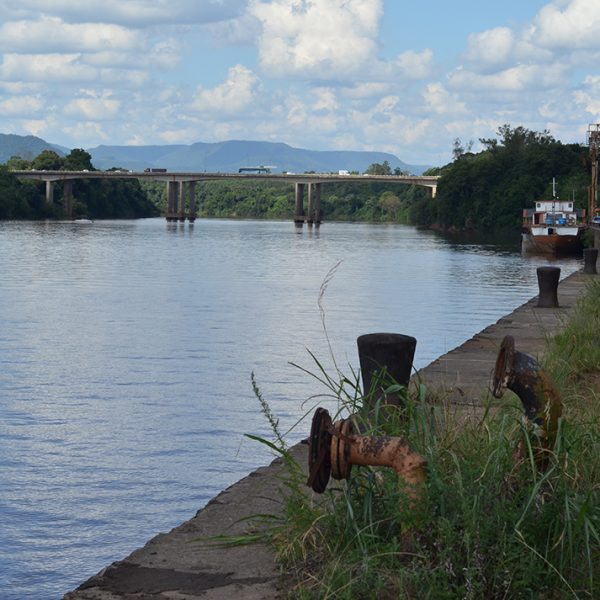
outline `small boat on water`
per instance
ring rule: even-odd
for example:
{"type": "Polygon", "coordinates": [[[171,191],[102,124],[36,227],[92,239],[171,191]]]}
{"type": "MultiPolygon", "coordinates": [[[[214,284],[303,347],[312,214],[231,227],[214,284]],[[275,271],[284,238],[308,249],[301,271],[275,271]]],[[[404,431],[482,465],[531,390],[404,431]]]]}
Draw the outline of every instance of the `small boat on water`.
{"type": "Polygon", "coordinates": [[[558,254],[576,254],[582,251],[582,233],[585,228],[583,221],[584,209],[575,209],[573,201],[560,201],[556,194],[555,180],[553,180],[553,194],[551,200],[535,201],[535,208],[523,209],[522,252],[529,253],[558,254]]]}

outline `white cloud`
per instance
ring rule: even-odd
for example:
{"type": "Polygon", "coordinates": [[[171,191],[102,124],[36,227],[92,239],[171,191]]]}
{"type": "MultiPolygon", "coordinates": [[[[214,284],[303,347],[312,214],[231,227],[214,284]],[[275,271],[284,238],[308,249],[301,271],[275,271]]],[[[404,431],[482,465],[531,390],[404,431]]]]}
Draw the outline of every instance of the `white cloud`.
{"type": "Polygon", "coordinates": [[[101,141],[108,141],[110,136],[100,122],[94,122],[82,121],[76,123],[73,125],[66,125],[65,130],[74,141],[74,147],[90,147],[96,145],[101,141]]]}
{"type": "Polygon", "coordinates": [[[94,22],[107,23],[114,23],[138,27],[149,25],[208,23],[231,19],[242,13],[247,0],[88,0],[84,2],[75,2],[71,0],[21,0],[16,7],[10,0],[0,0],[0,11],[10,14],[16,14],[16,18],[30,18],[41,13],[50,16],[61,15],[66,21],[82,23],[94,22]]]}
{"type": "Polygon", "coordinates": [[[46,130],[47,132],[49,124],[48,120],[38,119],[28,119],[22,122],[23,130],[27,133],[32,135],[39,136],[43,135],[46,130]]]}
{"type": "Polygon", "coordinates": [[[573,94],[574,103],[579,109],[584,111],[590,115],[590,120],[596,122],[600,121],[600,76],[593,75],[595,76],[588,76],[584,81],[582,89],[576,90],[573,94]]]}
{"type": "Polygon", "coordinates": [[[17,5],[0,0],[0,63],[0,129],[39,134],[56,143],[93,146],[102,141],[137,144],[212,141],[236,137],[285,141],[297,146],[321,148],[386,149],[411,162],[442,162],[456,137],[466,140],[492,136],[503,122],[539,130],[551,126],[559,132],[576,132],[582,123],[600,121],[600,76],[592,75],[600,58],[600,38],[597,28],[600,1],[550,0],[528,25],[507,28],[507,21],[464,38],[462,66],[441,70],[451,57],[434,55],[432,49],[403,45],[403,23],[382,29],[398,33],[392,45],[381,34],[384,0],[135,0],[76,3],[71,0],[23,0],[17,5]],[[392,54],[383,54],[391,47],[399,48],[392,54]]]}
{"type": "Polygon", "coordinates": [[[468,49],[466,55],[467,59],[474,62],[482,62],[489,65],[504,65],[510,57],[514,49],[515,41],[514,33],[509,29],[505,27],[499,27],[482,32],[470,35],[468,39],[468,49]]]}
{"type": "Polygon", "coordinates": [[[237,65],[229,69],[227,80],[212,89],[198,88],[191,106],[192,109],[199,112],[218,113],[222,115],[243,117],[241,112],[254,104],[260,85],[258,77],[249,69],[242,65],[237,65]]]}
{"type": "Polygon", "coordinates": [[[429,83],[425,89],[423,95],[427,109],[436,114],[441,115],[464,115],[467,111],[466,106],[464,102],[460,100],[458,94],[449,92],[441,83],[429,83]]]}
{"type": "Polygon", "coordinates": [[[397,98],[392,101],[388,98],[379,103],[374,110],[361,113],[356,112],[352,114],[353,123],[358,126],[361,133],[361,138],[369,140],[368,149],[382,149],[398,153],[398,145],[409,146],[416,144],[425,145],[434,133],[439,134],[431,130],[432,122],[430,118],[417,118],[413,115],[407,115],[397,110],[397,98]]]}
{"type": "Polygon", "coordinates": [[[64,113],[67,117],[89,121],[103,121],[109,119],[113,119],[119,115],[120,103],[118,100],[107,98],[79,98],[69,101],[64,108],[64,113]]]}
{"type": "Polygon", "coordinates": [[[29,94],[43,91],[43,88],[41,84],[28,82],[16,81],[0,81],[0,90],[5,92],[9,94],[21,95],[22,94],[29,94]]]}
{"type": "Polygon", "coordinates": [[[29,117],[32,115],[40,112],[44,106],[44,101],[38,96],[14,96],[1,101],[0,102],[0,114],[6,117],[8,116],[13,117],[29,117]]]}
{"type": "Polygon", "coordinates": [[[396,59],[391,62],[391,75],[399,76],[404,79],[422,79],[431,75],[433,60],[433,54],[431,50],[427,49],[421,52],[407,51],[399,55],[396,59]]]}
{"type": "Polygon", "coordinates": [[[113,69],[138,70],[142,69],[163,70],[170,70],[180,62],[179,45],[176,40],[165,39],[151,47],[146,48],[144,51],[123,52],[111,50],[100,51],[92,54],[86,54],[82,56],[82,60],[87,64],[97,67],[104,67],[113,69]]]}
{"type": "Polygon", "coordinates": [[[0,69],[0,79],[10,82],[28,82],[50,84],[86,83],[88,84],[105,85],[113,83],[119,83],[124,87],[141,86],[148,78],[148,74],[141,70],[127,70],[108,68],[97,68],[85,62],[85,58],[80,54],[39,54],[35,55],[5,54],[0,69]]]}
{"type": "Polygon", "coordinates": [[[577,0],[563,1],[555,0],[542,8],[534,20],[529,33],[529,39],[537,45],[553,48],[598,48],[600,37],[600,3],[596,0],[577,0]]]}
{"type": "Polygon", "coordinates": [[[348,98],[357,99],[373,98],[389,92],[390,84],[381,82],[371,82],[363,83],[359,82],[351,86],[342,88],[342,95],[348,98]]]}
{"type": "Polygon", "coordinates": [[[547,89],[557,85],[561,85],[566,75],[566,69],[564,65],[555,64],[551,70],[544,65],[525,65],[521,64],[490,74],[480,74],[464,69],[458,69],[449,76],[449,84],[453,90],[458,92],[467,90],[484,96],[494,92],[524,92],[542,89],[547,89]]]}
{"type": "Polygon", "coordinates": [[[203,26],[203,31],[207,31],[218,46],[233,45],[245,45],[254,46],[261,33],[261,23],[255,16],[246,12],[235,18],[221,21],[203,26]]]}
{"type": "Polygon", "coordinates": [[[79,54],[37,54],[25,55],[9,53],[4,55],[3,61],[0,67],[0,78],[10,81],[23,82],[37,82],[94,81],[97,73],[82,63],[79,54]]]}
{"type": "Polygon", "coordinates": [[[331,112],[339,109],[340,106],[336,98],[336,95],[334,90],[330,88],[316,88],[314,91],[314,97],[313,110],[318,111],[331,112]]]}
{"type": "Polygon", "coordinates": [[[259,52],[261,64],[264,70],[279,76],[301,75],[309,77],[343,79],[362,68],[367,61],[375,55],[378,24],[383,12],[382,0],[273,0],[269,2],[250,0],[249,12],[261,21],[263,29],[259,41],[259,52]]]}
{"type": "Polygon", "coordinates": [[[95,52],[108,50],[121,52],[139,48],[144,44],[140,34],[120,26],[101,23],[87,23],[69,24],[56,17],[43,17],[33,21],[15,21],[4,23],[0,28],[0,49],[14,53],[22,53],[37,54],[46,53],[95,52]]]}

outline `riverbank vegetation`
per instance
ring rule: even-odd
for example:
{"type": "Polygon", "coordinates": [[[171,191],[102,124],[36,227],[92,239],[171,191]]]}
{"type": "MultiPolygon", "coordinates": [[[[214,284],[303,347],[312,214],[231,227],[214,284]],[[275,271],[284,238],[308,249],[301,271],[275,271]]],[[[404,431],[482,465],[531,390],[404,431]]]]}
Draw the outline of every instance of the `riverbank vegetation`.
{"type": "MultiPolygon", "coordinates": [[[[61,219],[64,214],[62,203],[63,184],[59,180],[55,184],[54,195],[55,199],[53,205],[45,202],[45,183],[40,181],[20,180],[9,171],[26,169],[78,171],[94,171],[90,154],[81,149],[75,149],[63,157],[51,150],[45,150],[31,161],[14,156],[4,165],[0,165],[0,219],[61,219]]],[[[137,180],[97,180],[75,179],[73,183],[73,217],[84,216],[95,219],[132,218],[159,216],[159,211],[148,198],[137,180]]]]}
{"type": "Polygon", "coordinates": [[[328,491],[318,497],[308,495],[305,485],[306,477],[287,449],[276,420],[262,399],[263,408],[276,434],[271,445],[281,453],[291,473],[285,481],[285,516],[269,525],[268,536],[290,581],[289,598],[312,598],[501,599],[508,598],[551,599],[600,597],[600,413],[600,282],[592,282],[560,334],[549,340],[544,362],[545,370],[553,376],[563,401],[563,415],[559,422],[557,438],[544,470],[536,467],[533,433],[521,422],[522,409],[517,398],[495,400],[476,417],[465,418],[440,402],[430,402],[422,385],[408,393],[404,410],[389,413],[384,421],[377,410],[367,412],[354,377],[330,376],[317,366],[315,378],[325,385],[323,394],[339,400],[340,415],[356,414],[365,433],[403,436],[427,461],[426,483],[415,503],[391,469],[354,468],[350,481],[330,482],[328,491]],[[520,443],[527,451],[518,458],[514,451],[520,443]]]}
{"type": "MultiPolygon", "coordinates": [[[[455,140],[452,162],[443,167],[429,170],[425,175],[440,175],[435,199],[426,188],[393,183],[360,181],[331,183],[322,186],[321,203],[323,220],[331,220],[404,223],[447,231],[478,231],[487,234],[520,229],[523,208],[533,206],[534,201],[551,195],[552,178],[557,178],[559,198],[573,198],[577,207],[587,207],[587,191],[591,170],[588,149],[576,144],[561,144],[546,131],[539,133],[524,128],[505,125],[499,128],[495,138],[481,139],[482,150],[476,154],[470,151],[473,143],[462,144],[459,139],[455,140]]],[[[208,181],[196,186],[196,203],[200,217],[274,219],[293,219],[295,206],[294,186],[289,183],[246,181],[208,181]]],[[[166,213],[166,187],[164,182],[108,181],[77,181],[73,182],[77,213],[99,218],[151,216],[166,213]]],[[[43,201],[43,184],[39,182],[19,182],[8,173],[8,169],[93,170],[89,153],[77,148],[64,158],[47,149],[30,161],[13,156],[0,173],[0,206],[0,218],[42,218],[61,215],[62,206],[47,207],[43,201]]],[[[382,175],[401,174],[385,163],[365,165],[365,172],[382,175]]],[[[57,201],[61,196],[60,185],[57,185],[57,201]]]]}
{"type": "MultiPolygon", "coordinates": [[[[576,144],[561,144],[546,131],[539,133],[524,128],[505,125],[499,128],[496,138],[480,140],[483,149],[477,153],[471,152],[472,143],[464,145],[457,138],[453,150],[454,161],[441,168],[431,169],[424,174],[440,176],[435,199],[426,188],[392,183],[350,182],[323,184],[321,199],[323,219],[333,220],[407,223],[423,227],[451,231],[481,231],[487,233],[518,230],[521,225],[523,207],[533,206],[534,201],[551,195],[553,177],[557,180],[559,198],[573,198],[577,207],[586,208],[590,171],[588,149],[576,144]]],[[[200,216],[228,218],[266,218],[291,219],[294,214],[294,187],[288,184],[251,181],[203,182],[197,189],[197,202],[200,216]]],[[[143,188],[164,213],[166,199],[164,186],[147,182],[143,188]]],[[[389,165],[372,164],[364,170],[368,173],[392,175],[389,165]]]]}
{"type": "Polygon", "coordinates": [[[539,133],[521,127],[511,128],[509,124],[499,128],[496,139],[480,139],[484,149],[476,154],[466,151],[460,140],[455,140],[454,161],[441,169],[429,173],[441,175],[436,198],[433,202],[420,199],[411,206],[409,216],[411,222],[420,226],[454,230],[475,229],[486,231],[520,228],[523,208],[532,207],[535,200],[552,197],[552,179],[556,177],[558,196],[562,199],[574,199],[576,207],[587,207],[587,188],[590,182],[591,169],[588,149],[576,144],[563,144],[555,139],[546,131],[539,133]]]}
{"type": "MultiPolygon", "coordinates": [[[[428,191],[417,186],[367,182],[329,183],[322,186],[321,205],[323,219],[331,221],[357,221],[409,223],[409,208],[415,200],[428,197],[428,191]]],[[[211,181],[203,182],[196,187],[196,199],[199,217],[232,218],[277,219],[292,220],[295,210],[295,188],[291,183],[263,182],[255,180],[245,181],[211,181]]],[[[166,210],[166,193],[164,183],[144,182],[142,186],[148,196],[163,214],[166,210]]],[[[382,165],[371,165],[368,169],[377,167],[382,165]]],[[[308,200],[305,196],[305,209],[308,200]]]]}

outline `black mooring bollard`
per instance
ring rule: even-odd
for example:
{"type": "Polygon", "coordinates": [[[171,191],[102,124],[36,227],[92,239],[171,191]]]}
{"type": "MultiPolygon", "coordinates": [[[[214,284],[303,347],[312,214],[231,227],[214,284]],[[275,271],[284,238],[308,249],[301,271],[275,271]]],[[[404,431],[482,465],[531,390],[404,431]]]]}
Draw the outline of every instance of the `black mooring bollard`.
{"type": "Polygon", "coordinates": [[[598,255],[598,248],[587,248],[583,250],[584,260],[584,274],[597,274],[596,266],[598,255]]]}
{"type": "Polygon", "coordinates": [[[537,267],[537,274],[539,290],[539,297],[537,307],[544,308],[559,308],[557,293],[560,275],[560,268],[556,267],[537,267]]]}
{"type": "MultiPolygon", "coordinates": [[[[397,383],[404,386],[408,386],[411,374],[417,340],[413,337],[401,334],[385,333],[376,333],[359,336],[357,341],[364,395],[370,395],[374,404],[383,394],[385,388],[391,383],[397,383]]],[[[399,406],[403,404],[402,394],[386,394],[383,403],[399,406]]]]}

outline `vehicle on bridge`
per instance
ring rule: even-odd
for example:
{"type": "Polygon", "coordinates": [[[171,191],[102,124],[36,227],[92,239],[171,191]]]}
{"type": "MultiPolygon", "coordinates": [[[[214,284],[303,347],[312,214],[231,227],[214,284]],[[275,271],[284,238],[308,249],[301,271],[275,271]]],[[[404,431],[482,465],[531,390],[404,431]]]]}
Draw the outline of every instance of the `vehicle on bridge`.
{"type": "Polygon", "coordinates": [[[146,173],[166,173],[168,169],[164,168],[147,168],[143,171],[146,173]]]}
{"type": "Polygon", "coordinates": [[[267,174],[271,173],[271,169],[278,168],[275,166],[269,166],[259,165],[261,166],[245,167],[240,167],[238,171],[240,174],[245,172],[252,173],[259,173],[257,174],[263,173],[267,174]]]}

